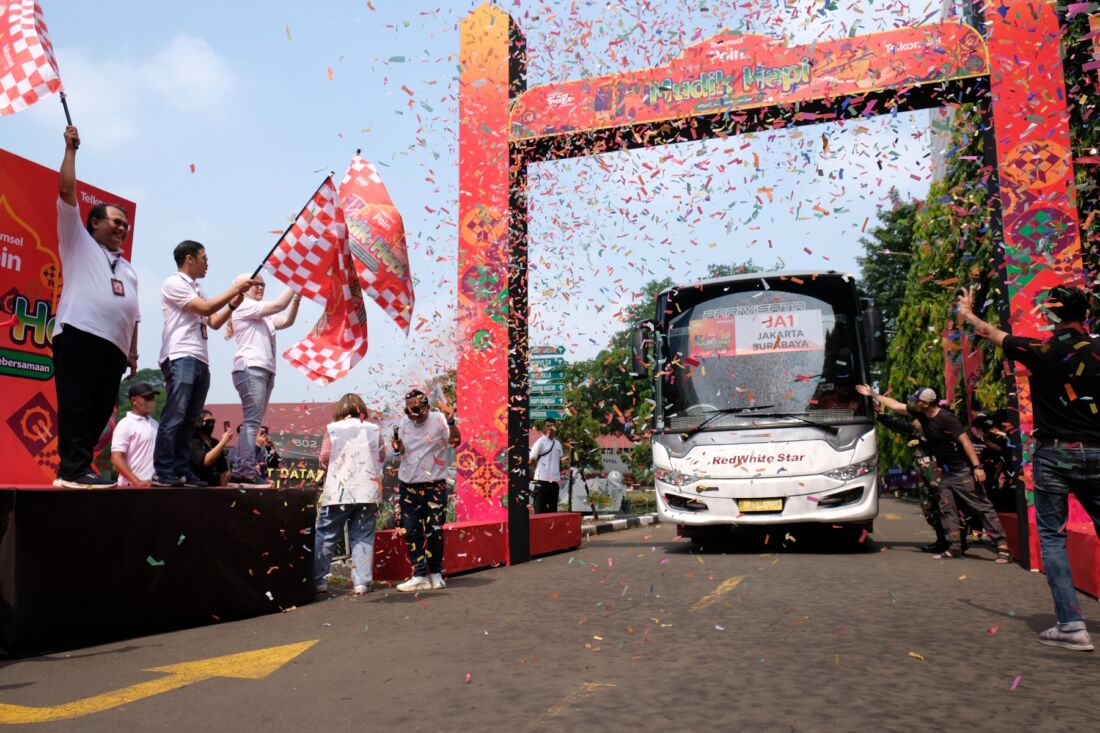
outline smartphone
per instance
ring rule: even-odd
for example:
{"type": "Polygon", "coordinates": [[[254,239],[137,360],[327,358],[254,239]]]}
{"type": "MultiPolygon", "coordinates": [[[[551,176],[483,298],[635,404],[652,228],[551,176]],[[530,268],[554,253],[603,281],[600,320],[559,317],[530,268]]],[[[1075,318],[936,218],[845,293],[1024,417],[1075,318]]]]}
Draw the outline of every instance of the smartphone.
{"type": "Polygon", "coordinates": [[[223,423],[223,429],[228,432],[231,428],[231,421],[227,420],[226,419],[223,423]]]}

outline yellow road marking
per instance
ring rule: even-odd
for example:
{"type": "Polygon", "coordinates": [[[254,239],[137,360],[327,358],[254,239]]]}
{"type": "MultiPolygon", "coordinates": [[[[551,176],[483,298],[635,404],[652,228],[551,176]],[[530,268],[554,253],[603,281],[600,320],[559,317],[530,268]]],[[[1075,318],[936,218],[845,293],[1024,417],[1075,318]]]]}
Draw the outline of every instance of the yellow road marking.
{"type": "Polygon", "coordinates": [[[708,606],[716,601],[723,595],[735,589],[744,580],[745,576],[735,576],[724,581],[713,591],[703,596],[691,606],[690,611],[699,610],[708,606]]]}
{"type": "Polygon", "coordinates": [[[0,724],[38,723],[79,717],[102,711],[176,689],[214,677],[225,677],[247,679],[263,679],[315,644],[317,640],[303,642],[195,661],[152,668],[143,671],[166,673],[165,677],[140,683],[121,689],[54,706],[41,707],[25,706],[0,703],[0,724]]]}
{"type": "Polygon", "coordinates": [[[525,730],[529,731],[534,730],[542,723],[549,719],[563,717],[581,700],[604,690],[617,687],[613,684],[591,683],[586,682],[566,696],[562,701],[550,708],[526,726],[525,730]]]}

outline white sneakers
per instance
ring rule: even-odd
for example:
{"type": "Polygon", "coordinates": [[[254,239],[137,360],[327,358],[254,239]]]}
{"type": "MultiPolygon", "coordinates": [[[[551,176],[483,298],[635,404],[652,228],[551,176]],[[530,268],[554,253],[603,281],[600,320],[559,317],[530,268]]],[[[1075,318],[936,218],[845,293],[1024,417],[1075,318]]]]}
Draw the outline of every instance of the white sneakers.
{"type": "Polygon", "coordinates": [[[364,585],[355,585],[353,590],[355,595],[363,595],[367,594],[371,592],[372,588],[370,583],[364,585]]]}
{"type": "Polygon", "coordinates": [[[431,589],[442,589],[446,588],[446,583],[441,573],[430,573],[429,578],[431,589]]]}
{"type": "Polygon", "coordinates": [[[418,576],[414,575],[409,579],[397,585],[396,590],[400,592],[416,592],[420,591],[431,590],[433,586],[430,580],[422,576],[418,576]]]}

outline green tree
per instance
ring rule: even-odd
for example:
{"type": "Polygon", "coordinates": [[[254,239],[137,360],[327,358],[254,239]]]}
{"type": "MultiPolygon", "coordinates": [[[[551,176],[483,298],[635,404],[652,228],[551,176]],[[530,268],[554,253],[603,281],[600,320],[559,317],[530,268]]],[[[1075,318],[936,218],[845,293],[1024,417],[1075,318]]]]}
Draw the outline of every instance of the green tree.
{"type": "Polygon", "coordinates": [[[868,237],[860,238],[865,254],[857,259],[862,273],[861,290],[869,297],[873,299],[883,315],[885,326],[888,333],[892,331],[904,296],[913,254],[913,232],[917,213],[923,203],[918,201],[903,202],[895,188],[889,191],[890,208],[882,210],[877,214],[880,224],[870,231],[868,237]]]}

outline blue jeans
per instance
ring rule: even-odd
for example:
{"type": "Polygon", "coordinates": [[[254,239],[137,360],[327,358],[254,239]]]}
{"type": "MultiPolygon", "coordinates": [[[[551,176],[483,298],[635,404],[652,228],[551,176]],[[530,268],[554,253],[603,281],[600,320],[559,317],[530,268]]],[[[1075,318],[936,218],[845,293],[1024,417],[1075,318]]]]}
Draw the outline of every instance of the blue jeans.
{"type": "Polygon", "coordinates": [[[165,379],[166,397],[159,424],[154,450],[154,473],[159,479],[171,479],[194,476],[189,466],[191,439],[202,412],[210,384],[210,374],[208,365],[193,357],[184,357],[172,360],[165,360],[160,366],[165,379]]]}
{"type": "Polygon", "coordinates": [[[334,546],[339,535],[347,528],[352,564],[352,578],[355,586],[370,585],[373,575],[375,523],[378,505],[373,502],[359,504],[329,505],[321,507],[315,527],[315,580],[318,585],[324,581],[330,570],[334,546]]]}
{"type": "Polygon", "coordinates": [[[275,374],[259,367],[250,367],[245,370],[232,372],[232,378],[241,400],[243,419],[239,437],[236,458],[231,468],[233,475],[254,480],[266,477],[266,471],[261,472],[257,455],[256,438],[272,393],[275,374]]]}
{"type": "Polygon", "coordinates": [[[406,533],[407,549],[414,576],[425,577],[430,573],[437,574],[442,572],[444,545],[443,527],[446,515],[447,498],[445,481],[431,483],[407,484],[401,481],[399,492],[399,504],[401,511],[401,523],[406,533]]]}
{"type": "Polygon", "coordinates": [[[1100,450],[1095,450],[1041,447],[1036,450],[1033,463],[1035,487],[1034,498],[1043,565],[1053,598],[1059,628],[1065,632],[1086,629],[1074,585],[1066,551],[1066,524],[1068,520],[1068,496],[1071,491],[1091,516],[1098,535],[1100,535],[1100,450]]]}

